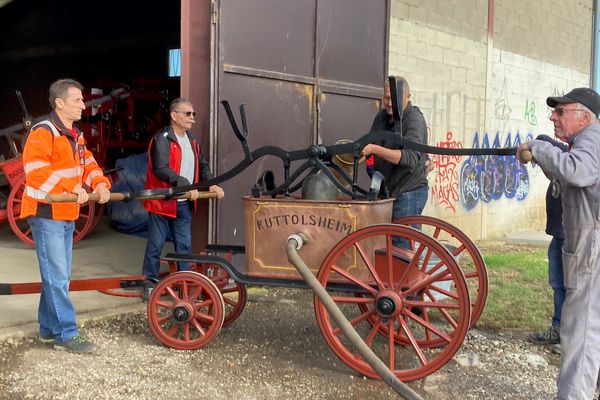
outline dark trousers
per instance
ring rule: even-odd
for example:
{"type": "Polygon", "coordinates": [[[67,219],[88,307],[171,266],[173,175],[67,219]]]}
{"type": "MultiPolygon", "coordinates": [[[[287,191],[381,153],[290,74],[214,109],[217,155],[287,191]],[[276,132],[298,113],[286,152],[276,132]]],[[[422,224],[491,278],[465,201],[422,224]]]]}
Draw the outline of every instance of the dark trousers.
{"type": "MultiPolygon", "coordinates": [[[[409,192],[400,193],[396,198],[393,203],[392,221],[404,216],[422,215],[421,214],[427,202],[429,189],[428,184],[409,192]]],[[[409,248],[409,242],[405,238],[399,237],[395,237],[392,241],[394,246],[406,248],[409,248]]],[[[414,227],[420,230],[420,225],[414,227]]]]}
{"type": "MultiPolygon", "coordinates": [[[[186,201],[177,203],[177,218],[171,218],[149,212],[148,215],[148,237],[143,264],[143,273],[149,281],[158,282],[159,276],[161,252],[168,237],[171,236],[174,243],[174,249],[176,253],[185,254],[191,254],[191,224],[192,214],[189,201],[186,201]]],[[[180,263],[178,265],[178,271],[185,271],[189,270],[189,263],[180,263]]]]}
{"type": "Polygon", "coordinates": [[[566,294],[566,289],[564,284],[562,250],[564,239],[553,237],[548,248],[548,266],[549,284],[553,290],[554,306],[554,312],[552,320],[552,326],[560,326],[562,309],[566,294]]]}

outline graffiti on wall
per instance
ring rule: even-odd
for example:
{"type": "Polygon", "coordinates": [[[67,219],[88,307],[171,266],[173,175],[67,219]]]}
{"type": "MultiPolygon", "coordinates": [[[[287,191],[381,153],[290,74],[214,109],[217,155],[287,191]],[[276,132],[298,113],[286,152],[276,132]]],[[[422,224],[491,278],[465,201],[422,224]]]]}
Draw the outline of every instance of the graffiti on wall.
{"type": "MultiPolygon", "coordinates": [[[[519,201],[525,200],[529,192],[529,177],[526,167],[517,160],[515,156],[470,156],[462,165],[460,173],[460,198],[462,206],[467,210],[471,210],[476,207],[479,202],[489,203],[502,197],[519,201]]],[[[480,140],[479,135],[476,131],[472,146],[474,148],[494,148],[518,146],[522,141],[519,132],[514,137],[509,133],[502,144],[499,132],[497,132],[491,144],[487,132],[480,140]]],[[[525,141],[532,140],[532,135],[527,133],[525,141]]]]}
{"type": "Polygon", "coordinates": [[[510,106],[509,101],[506,85],[506,80],[504,80],[501,89],[494,102],[495,116],[499,123],[502,131],[506,131],[506,127],[511,115],[512,110],[510,106]]]}
{"type": "Polygon", "coordinates": [[[532,101],[526,100],[524,116],[524,118],[530,125],[537,126],[536,107],[535,103],[532,99],[532,101]]]}
{"type": "MultiPolygon", "coordinates": [[[[436,172],[431,189],[432,203],[437,207],[442,207],[448,212],[455,213],[459,198],[459,178],[460,162],[463,156],[455,156],[432,154],[431,159],[436,172]]],[[[446,132],[446,141],[440,141],[436,143],[437,147],[453,149],[462,148],[463,146],[462,142],[454,139],[452,132],[446,132]]]]}

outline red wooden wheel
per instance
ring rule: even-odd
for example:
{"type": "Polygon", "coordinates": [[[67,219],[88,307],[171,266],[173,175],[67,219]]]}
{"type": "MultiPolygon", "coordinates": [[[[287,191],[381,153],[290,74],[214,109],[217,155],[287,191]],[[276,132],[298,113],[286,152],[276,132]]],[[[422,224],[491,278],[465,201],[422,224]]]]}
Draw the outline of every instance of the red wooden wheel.
{"type": "Polygon", "coordinates": [[[106,204],[95,204],[95,208],[93,218],[89,231],[93,230],[99,223],[104,215],[106,204]]]}
{"type": "Polygon", "coordinates": [[[394,221],[395,224],[408,225],[422,225],[433,228],[431,236],[446,246],[457,260],[466,280],[471,301],[471,322],[469,328],[473,328],[480,317],[484,309],[488,292],[488,278],[485,263],[479,251],[476,246],[462,231],[450,224],[439,219],[427,216],[407,216],[394,221]]]}
{"type": "MultiPolygon", "coordinates": [[[[343,313],[366,343],[388,366],[399,379],[406,381],[422,378],[436,371],[449,361],[460,347],[469,327],[470,317],[470,307],[469,294],[464,277],[455,260],[448,250],[433,238],[408,226],[389,224],[380,224],[361,229],[347,236],[332,249],[321,266],[317,278],[328,291],[343,313]],[[410,239],[414,245],[414,251],[394,247],[391,239],[396,236],[410,239]],[[441,342],[437,348],[430,348],[431,342],[441,342]]],[[[351,368],[364,375],[374,379],[379,377],[356,351],[331,318],[322,304],[315,295],[314,304],[318,325],[329,346],[338,357],[351,368]]]]}
{"type": "MultiPolygon", "coordinates": [[[[12,230],[20,240],[31,247],[34,247],[30,226],[26,220],[20,218],[22,196],[25,186],[25,177],[23,176],[14,185],[9,195],[7,206],[7,216],[12,230]]],[[[89,232],[92,227],[94,220],[94,215],[95,207],[94,203],[87,203],[80,206],[80,216],[75,222],[75,227],[73,239],[73,245],[80,240],[89,232]]]]}
{"type": "Polygon", "coordinates": [[[210,278],[216,285],[222,294],[225,308],[225,315],[223,323],[224,327],[229,325],[235,321],[241,314],[247,302],[247,291],[245,285],[234,281],[226,270],[218,264],[193,264],[192,269],[210,278]]]}
{"type": "Polygon", "coordinates": [[[218,333],[223,323],[225,313],[222,295],[216,285],[207,277],[196,272],[186,271],[171,274],[157,284],[152,292],[148,303],[147,314],[150,328],[154,336],[162,343],[172,348],[183,350],[193,350],[208,344],[218,333]]]}

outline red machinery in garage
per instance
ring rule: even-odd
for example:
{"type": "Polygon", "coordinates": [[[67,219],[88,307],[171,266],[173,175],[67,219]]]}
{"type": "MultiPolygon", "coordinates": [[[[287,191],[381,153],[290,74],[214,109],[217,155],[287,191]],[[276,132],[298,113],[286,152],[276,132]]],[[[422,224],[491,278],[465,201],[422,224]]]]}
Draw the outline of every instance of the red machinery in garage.
{"type": "MultiPolygon", "coordinates": [[[[106,85],[107,89],[95,88],[85,93],[86,107],[78,126],[82,130],[89,149],[93,152],[98,164],[105,168],[113,166],[116,159],[146,151],[150,137],[159,129],[168,124],[168,103],[170,99],[170,81],[160,80],[138,79],[139,88],[131,89],[123,85],[115,90],[106,85]]],[[[34,247],[28,222],[19,218],[21,197],[25,186],[25,179],[21,155],[22,147],[26,133],[35,123],[48,118],[48,115],[34,118],[29,114],[19,91],[16,92],[24,114],[23,122],[0,130],[0,137],[6,140],[0,147],[2,151],[0,165],[0,223],[8,221],[13,232],[27,245],[34,247]]],[[[97,225],[104,213],[104,207],[89,203],[81,207],[80,218],[75,222],[74,243],[78,242],[97,225]]]]}

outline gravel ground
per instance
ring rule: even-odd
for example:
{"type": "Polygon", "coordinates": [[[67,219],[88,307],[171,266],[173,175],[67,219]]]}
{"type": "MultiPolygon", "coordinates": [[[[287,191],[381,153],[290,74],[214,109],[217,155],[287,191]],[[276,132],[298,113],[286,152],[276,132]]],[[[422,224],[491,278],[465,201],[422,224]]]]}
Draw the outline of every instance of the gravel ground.
{"type": "MultiPolygon", "coordinates": [[[[324,341],[314,318],[311,294],[307,291],[277,288],[261,291],[260,295],[251,295],[244,313],[230,326],[223,329],[207,347],[196,351],[176,351],[163,346],[151,335],[144,312],[132,313],[86,322],[81,331],[99,346],[93,355],[77,355],[51,349],[32,338],[9,339],[0,345],[0,399],[175,399],[207,397],[217,399],[398,399],[398,395],[382,382],[363,378],[340,362],[324,341]]],[[[553,399],[559,359],[548,347],[530,345],[524,332],[482,332],[472,329],[454,359],[440,370],[424,379],[410,383],[410,387],[427,399],[553,399]]]]}

